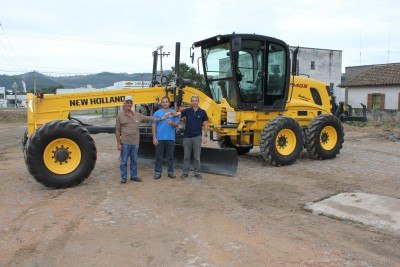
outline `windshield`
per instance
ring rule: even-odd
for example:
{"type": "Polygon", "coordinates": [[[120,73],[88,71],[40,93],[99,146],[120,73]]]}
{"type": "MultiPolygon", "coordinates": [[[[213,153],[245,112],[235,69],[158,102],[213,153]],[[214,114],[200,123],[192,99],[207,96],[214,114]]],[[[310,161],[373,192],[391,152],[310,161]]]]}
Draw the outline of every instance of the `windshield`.
{"type": "Polygon", "coordinates": [[[208,86],[210,90],[211,97],[218,103],[220,103],[221,99],[225,98],[232,107],[237,107],[238,103],[236,89],[236,85],[233,79],[232,72],[231,63],[230,46],[228,42],[226,43],[220,44],[203,50],[203,55],[205,66],[205,72],[208,86]]]}

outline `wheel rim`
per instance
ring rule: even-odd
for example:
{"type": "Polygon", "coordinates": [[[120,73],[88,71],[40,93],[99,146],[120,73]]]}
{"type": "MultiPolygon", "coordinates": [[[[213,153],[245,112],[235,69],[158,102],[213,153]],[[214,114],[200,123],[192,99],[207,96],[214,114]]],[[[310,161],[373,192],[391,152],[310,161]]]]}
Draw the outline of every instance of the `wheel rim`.
{"type": "Polygon", "coordinates": [[[282,155],[286,156],[292,154],[295,149],[297,141],[295,133],[292,130],[288,129],[284,129],[280,131],[279,132],[275,141],[276,146],[276,150],[282,155]]]}
{"type": "Polygon", "coordinates": [[[58,174],[67,174],[72,172],[78,167],[81,160],[81,151],[78,145],[73,141],[69,139],[65,138],[60,138],[54,140],[47,145],[44,151],[43,157],[46,167],[52,172],[58,174]]]}
{"type": "Polygon", "coordinates": [[[322,148],[326,150],[332,150],[335,146],[337,142],[338,136],[336,129],[332,126],[327,126],[323,128],[320,135],[320,143],[322,148]]]}

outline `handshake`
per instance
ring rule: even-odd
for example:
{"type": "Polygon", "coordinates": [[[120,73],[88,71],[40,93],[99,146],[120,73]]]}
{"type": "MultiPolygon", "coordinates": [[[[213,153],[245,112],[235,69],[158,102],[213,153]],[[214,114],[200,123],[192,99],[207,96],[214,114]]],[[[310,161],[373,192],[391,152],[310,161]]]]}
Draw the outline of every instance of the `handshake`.
{"type": "Polygon", "coordinates": [[[167,112],[161,117],[155,118],[152,120],[157,121],[167,120],[168,122],[170,121],[170,117],[172,117],[172,112],[167,112]]]}
{"type": "Polygon", "coordinates": [[[166,112],[160,119],[160,120],[164,120],[169,119],[170,116],[172,116],[172,112],[166,112]]]}

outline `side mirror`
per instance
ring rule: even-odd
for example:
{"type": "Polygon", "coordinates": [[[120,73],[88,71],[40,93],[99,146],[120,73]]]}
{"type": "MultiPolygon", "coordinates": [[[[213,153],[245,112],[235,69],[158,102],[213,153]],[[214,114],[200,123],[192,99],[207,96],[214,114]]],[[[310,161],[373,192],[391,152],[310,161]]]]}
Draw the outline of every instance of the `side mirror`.
{"type": "Polygon", "coordinates": [[[190,47],[190,54],[191,62],[193,65],[194,61],[194,51],[193,53],[194,47],[192,47],[194,46],[190,47]]]}
{"type": "Polygon", "coordinates": [[[241,38],[237,37],[236,37],[232,39],[232,52],[239,52],[241,49],[241,38]]]}

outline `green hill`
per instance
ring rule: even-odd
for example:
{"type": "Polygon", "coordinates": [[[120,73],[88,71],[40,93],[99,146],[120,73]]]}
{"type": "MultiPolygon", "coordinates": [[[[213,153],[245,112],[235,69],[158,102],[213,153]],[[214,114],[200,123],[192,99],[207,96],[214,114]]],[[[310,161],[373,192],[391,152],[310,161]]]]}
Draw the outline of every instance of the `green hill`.
{"type": "MultiPolygon", "coordinates": [[[[18,86],[18,91],[23,91],[22,81],[24,81],[28,91],[34,88],[34,77],[35,75],[37,89],[47,88],[61,86],[65,88],[71,88],[86,87],[88,84],[95,88],[102,88],[110,86],[119,81],[139,81],[143,80],[147,81],[151,81],[151,73],[135,73],[131,74],[125,73],[116,73],[104,72],[96,74],[86,75],[64,76],[60,76],[56,77],[52,76],[48,76],[37,72],[28,72],[28,73],[17,75],[0,75],[0,87],[6,87],[6,89],[12,89],[12,85],[16,82],[18,86]]],[[[171,71],[165,71],[166,75],[171,71]]]]}

